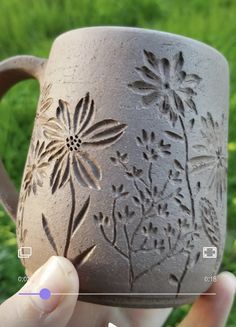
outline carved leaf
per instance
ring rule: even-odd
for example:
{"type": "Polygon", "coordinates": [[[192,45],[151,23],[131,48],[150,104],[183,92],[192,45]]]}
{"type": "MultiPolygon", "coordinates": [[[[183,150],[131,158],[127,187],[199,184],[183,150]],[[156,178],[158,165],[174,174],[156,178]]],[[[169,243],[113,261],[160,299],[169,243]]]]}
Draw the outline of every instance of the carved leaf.
{"type": "Polygon", "coordinates": [[[140,202],[139,198],[138,198],[135,196],[133,196],[133,200],[135,203],[136,204],[140,204],[140,202]]]}
{"type": "Polygon", "coordinates": [[[87,261],[94,251],[96,247],[96,245],[92,245],[92,246],[88,248],[81,253],[72,260],[72,262],[77,269],[87,261]]]}
{"type": "Polygon", "coordinates": [[[193,118],[189,120],[189,125],[190,129],[193,129],[195,123],[195,119],[193,118]]]}
{"type": "Polygon", "coordinates": [[[181,203],[180,206],[180,207],[183,211],[184,212],[188,214],[189,216],[191,212],[189,208],[181,203]]]}
{"type": "MultiPolygon", "coordinates": [[[[185,100],[185,101],[189,108],[197,114],[197,111],[196,106],[193,100],[191,98],[187,100],[185,100]]],[[[188,89],[190,91],[191,93],[191,89],[188,89]]],[[[187,88],[185,89],[187,90],[187,88]]]]}
{"type": "Polygon", "coordinates": [[[50,244],[57,255],[58,255],[58,253],[55,241],[54,240],[49,227],[46,217],[45,217],[43,213],[42,216],[42,223],[44,231],[50,244]]]}
{"type": "Polygon", "coordinates": [[[175,132],[169,131],[165,131],[165,132],[168,136],[169,137],[175,141],[181,140],[181,141],[183,140],[183,136],[175,132]]]}
{"type": "Polygon", "coordinates": [[[200,213],[204,230],[209,239],[214,246],[219,247],[220,243],[220,230],[217,215],[215,210],[211,202],[205,198],[201,198],[200,203],[199,201],[200,213]]]}
{"type": "Polygon", "coordinates": [[[187,266],[187,269],[191,269],[196,265],[199,260],[201,253],[202,252],[198,252],[195,257],[191,260],[187,266]]]}
{"type": "Polygon", "coordinates": [[[87,200],[85,202],[80,211],[74,220],[73,224],[72,233],[72,239],[77,232],[84,219],[85,218],[89,207],[90,201],[90,196],[88,196],[87,200]]]}
{"type": "Polygon", "coordinates": [[[178,278],[173,274],[170,274],[169,277],[168,282],[173,286],[177,286],[179,281],[178,282],[178,278]]]}
{"type": "Polygon", "coordinates": [[[184,170],[183,166],[182,165],[179,161],[175,159],[174,162],[175,165],[177,169],[184,170]]]}

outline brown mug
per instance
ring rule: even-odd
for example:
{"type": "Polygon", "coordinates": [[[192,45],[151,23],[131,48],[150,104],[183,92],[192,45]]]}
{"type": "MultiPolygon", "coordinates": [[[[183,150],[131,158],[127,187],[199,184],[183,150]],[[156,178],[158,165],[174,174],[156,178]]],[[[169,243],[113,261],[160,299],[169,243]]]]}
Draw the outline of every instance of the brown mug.
{"type": "Polygon", "coordinates": [[[30,77],[38,79],[41,90],[30,147],[25,167],[19,196],[1,165],[0,199],[6,210],[17,223],[17,236],[19,248],[32,247],[32,256],[21,260],[29,277],[53,254],[68,257],[74,264],[80,277],[80,300],[109,305],[132,307],[170,307],[192,302],[211,285],[208,277],[217,274],[222,256],[226,231],[227,145],[229,84],[228,64],[224,57],[214,49],[200,42],[181,36],[144,29],[115,27],[96,27],[74,30],[60,35],[54,42],[48,59],[25,56],[14,57],[0,63],[0,92],[1,96],[16,82],[30,77]]]}

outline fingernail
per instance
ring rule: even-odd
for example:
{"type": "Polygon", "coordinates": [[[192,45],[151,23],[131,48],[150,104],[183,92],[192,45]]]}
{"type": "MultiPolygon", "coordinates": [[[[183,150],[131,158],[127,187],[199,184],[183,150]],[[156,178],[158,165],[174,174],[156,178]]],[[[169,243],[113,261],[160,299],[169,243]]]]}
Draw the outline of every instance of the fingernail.
{"type": "Polygon", "coordinates": [[[30,282],[30,288],[32,293],[38,293],[38,295],[34,295],[30,296],[33,303],[39,310],[45,313],[49,313],[55,310],[60,304],[63,300],[63,295],[54,295],[51,293],[65,293],[70,291],[73,281],[70,272],[72,271],[73,267],[69,261],[64,258],[52,256],[46,263],[33,277],[30,282]]]}

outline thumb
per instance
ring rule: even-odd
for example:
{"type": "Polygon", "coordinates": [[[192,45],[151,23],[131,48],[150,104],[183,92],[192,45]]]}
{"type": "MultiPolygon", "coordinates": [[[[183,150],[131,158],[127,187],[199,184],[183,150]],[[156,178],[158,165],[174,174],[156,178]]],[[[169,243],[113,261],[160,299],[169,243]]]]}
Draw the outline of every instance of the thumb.
{"type": "Polygon", "coordinates": [[[0,307],[0,327],[48,327],[50,326],[65,327],[72,316],[77,300],[78,295],[76,294],[68,296],[64,295],[55,295],[48,293],[41,293],[42,298],[38,295],[19,295],[23,293],[39,293],[41,289],[46,289],[53,293],[77,293],[79,288],[79,282],[77,273],[74,267],[70,261],[62,257],[57,257],[53,256],[40,268],[39,268],[19,292],[3,303],[0,307]],[[42,299],[47,297],[46,295],[50,295],[48,299],[42,299]]]}

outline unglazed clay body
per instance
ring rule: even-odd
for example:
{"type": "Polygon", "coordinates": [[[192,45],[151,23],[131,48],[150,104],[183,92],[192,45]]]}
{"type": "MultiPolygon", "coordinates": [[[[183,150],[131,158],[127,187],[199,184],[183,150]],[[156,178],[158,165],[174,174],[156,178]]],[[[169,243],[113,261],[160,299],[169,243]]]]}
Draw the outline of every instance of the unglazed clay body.
{"type": "MultiPolygon", "coordinates": [[[[54,41],[48,60],[31,57],[17,57],[0,63],[0,86],[2,95],[15,81],[32,76],[39,79],[41,90],[30,147],[22,180],[17,213],[17,237],[19,247],[31,246],[33,250],[32,256],[22,261],[29,276],[52,255],[62,255],[72,260],[80,276],[81,300],[109,305],[133,307],[170,307],[192,302],[199,293],[206,291],[210,285],[204,277],[216,275],[222,258],[226,229],[226,202],[227,140],[229,84],[228,65],[224,57],[211,47],[184,37],[155,31],[131,28],[106,27],[76,29],[61,35],[54,41]],[[216,258],[204,258],[203,247],[209,247],[218,253],[216,258]]],[[[2,201],[12,216],[16,215],[17,196],[4,172],[5,181],[1,186],[2,201]]]]}

